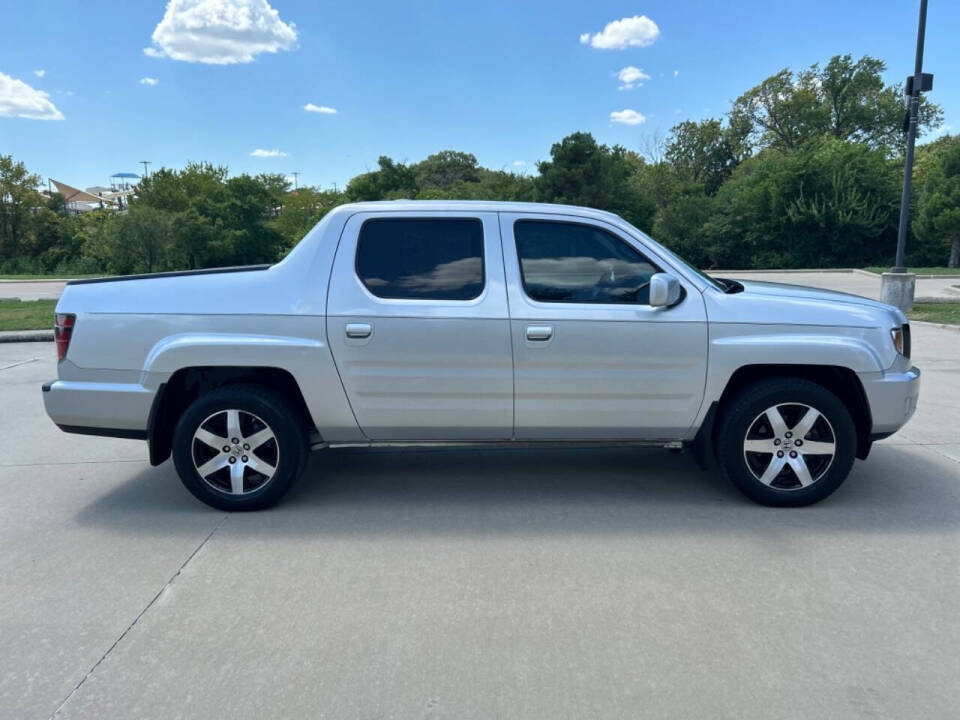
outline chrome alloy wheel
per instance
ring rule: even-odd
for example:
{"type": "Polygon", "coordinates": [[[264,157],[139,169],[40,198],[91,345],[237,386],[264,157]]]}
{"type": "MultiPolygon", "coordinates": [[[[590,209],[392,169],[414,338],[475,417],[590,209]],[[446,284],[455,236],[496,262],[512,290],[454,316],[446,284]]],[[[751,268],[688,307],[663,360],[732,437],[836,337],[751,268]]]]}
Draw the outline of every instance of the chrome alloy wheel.
{"type": "Polygon", "coordinates": [[[279,446],[274,431],[260,417],[242,410],[228,409],[216,412],[200,423],[193,435],[192,448],[192,457],[194,468],[204,482],[219,491],[234,495],[243,495],[262,488],[274,478],[279,460],[279,446]]]}
{"type": "Polygon", "coordinates": [[[828,419],[818,410],[808,405],[797,403],[783,403],[769,408],[755,418],[748,429],[743,442],[744,459],[748,468],[755,478],[765,485],[781,490],[795,490],[808,487],[823,477],[832,465],[836,450],[836,435],[828,419]]]}

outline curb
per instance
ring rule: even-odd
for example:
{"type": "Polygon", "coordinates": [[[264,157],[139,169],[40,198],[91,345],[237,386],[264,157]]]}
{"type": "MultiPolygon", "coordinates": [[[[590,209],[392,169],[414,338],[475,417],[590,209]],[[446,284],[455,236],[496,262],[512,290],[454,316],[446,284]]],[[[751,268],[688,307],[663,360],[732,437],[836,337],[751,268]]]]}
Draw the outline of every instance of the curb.
{"type": "Polygon", "coordinates": [[[52,330],[28,330],[26,331],[4,331],[0,332],[0,343],[39,342],[52,342],[54,339],[54,334],[52,330]]]}

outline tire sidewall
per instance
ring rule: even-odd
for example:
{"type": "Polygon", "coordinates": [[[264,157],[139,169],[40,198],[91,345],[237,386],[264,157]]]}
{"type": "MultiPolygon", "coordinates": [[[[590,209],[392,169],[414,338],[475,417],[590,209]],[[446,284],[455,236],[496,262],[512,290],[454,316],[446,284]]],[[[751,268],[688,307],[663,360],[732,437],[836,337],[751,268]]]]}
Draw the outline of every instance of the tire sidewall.
{"type": "Polygon", "coordinates": [[[234,511],[257,510],[273,505],[289,488],[302,472],[305,462],[307,449],[304,430],[294,421],[295,415],[280,397],[264,389],[247,386],[226,386],[212,391],[195,400],[179,419],[174,431],[172,452],[176,468],[182,482],[193,495],[205,503],[221,510],[234,511]],[[236,409],[251,413],[262,419],[273,431],[279,447],[279,461],[275,475],[267,484],[250,493],[238,496],[217,490],[207,483],[195,469],[192,456],[194,434],[200,423],[213,414],[227,409],[236,409]]]}
{"type": "Polygon", "coordinates": [[[723,415],[717,439],[717,454],[723,474],[751,499],[762,504],[781,507],[810,505],[827,497],[841,485],[850,471],[854,462],[857,439],[855,426],[848,410],[841,400],[826,388],[806,380],[785,378],[764,381],[745,389],[723,415]],[[747,465],[743,453],[743,442],[750,427],[759,415],[772,406],[791,403],[809,405],[824,415],[832,427],[836,443],[836,451],[831,465],[824,476],[806,488],[787,490],[767,486],[754,477],[747,465]]]}

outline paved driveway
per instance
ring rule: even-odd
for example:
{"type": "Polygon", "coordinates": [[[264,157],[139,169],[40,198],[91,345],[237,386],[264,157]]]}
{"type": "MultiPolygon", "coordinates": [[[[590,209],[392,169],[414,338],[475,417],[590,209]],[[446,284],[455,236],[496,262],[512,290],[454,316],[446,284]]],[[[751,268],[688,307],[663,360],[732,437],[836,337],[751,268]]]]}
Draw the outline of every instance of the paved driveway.
{"type": "Polygon", "coordinates": [[[343,450],[314,454],[306,477],[279,508],[258,514],[224,514],[199,505],[180,485],[170,464],[149,468],[144,443],[63,435],[43,415],[39,384],[55,375],[51,344],[0,344],[0,718],[273,718],[766,718],[830,717],[955,718],[960,697],[960,333],[917,325],[913,345],[925,382],[918,414],[903,433],[879,444],[831,499],[810,509],[778,510],[754,506],[680,454],[637,449],[369,451],[343,450]]]}

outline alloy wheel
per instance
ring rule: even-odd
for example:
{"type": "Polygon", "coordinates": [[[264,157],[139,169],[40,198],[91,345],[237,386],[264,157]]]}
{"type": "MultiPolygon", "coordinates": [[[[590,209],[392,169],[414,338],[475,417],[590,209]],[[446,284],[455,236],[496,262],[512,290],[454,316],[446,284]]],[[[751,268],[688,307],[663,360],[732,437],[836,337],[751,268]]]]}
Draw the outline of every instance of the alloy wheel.
{"type": "Polygon", "coordinates": [[[240,409],[228,409],[219,411],[209,416],[199,424],[193,435],[192,446],[192,457],[194,468],[204,482],[220,492],[236,495],[244,495],[261,489],[271,481],[276,473],[279,460],[279,445],[273,429],[257,415],[240,409]]]}
{"type": "Polygon", "coordinates": [[[830,468],[837,450],[836,435],[827,417],[817,409],[801,403],[782,403],[769,408],[755,418],[747,430],[743,443],[743,453],[746,464],[755,479],[767,486],[780,490],[796,490],[808,487],[822,478],[830,468]]]}

